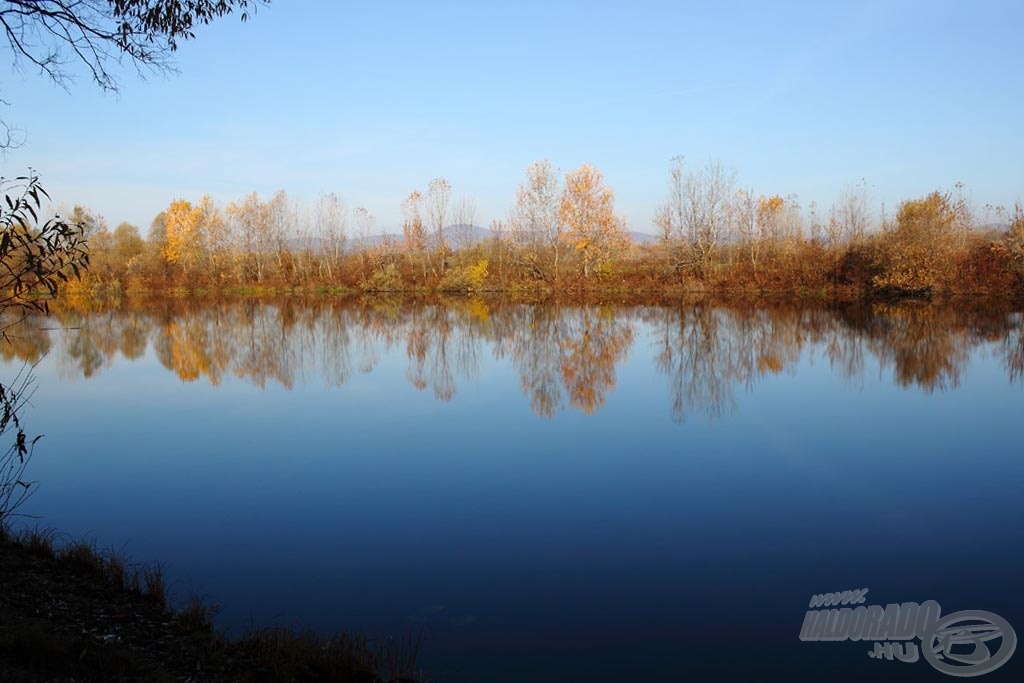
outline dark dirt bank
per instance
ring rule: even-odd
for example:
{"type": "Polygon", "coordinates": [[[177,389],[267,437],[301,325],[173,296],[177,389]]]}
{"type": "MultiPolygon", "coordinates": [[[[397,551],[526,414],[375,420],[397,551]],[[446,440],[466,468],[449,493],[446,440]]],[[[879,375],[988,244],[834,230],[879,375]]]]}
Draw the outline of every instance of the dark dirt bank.
{"type": "Polygon", "coordinates": [[[414,674],[415,644],[375,646],[358,637],[340,636],[329,639],[277,629],[258,630],[241,639],[227,639],[212,629],[212,610],[195,600],[180,612],[165,609],[162,582],[158,568],[127,571],[121,558],[97,552],[92,546],[77,543],[55,550],[53,534],[34,532],[14,536],[0,529],[0,680],[10,683],[101,681],[185,681],[192,682],[349,681],[371,683],[425,680],[414,674]]]}

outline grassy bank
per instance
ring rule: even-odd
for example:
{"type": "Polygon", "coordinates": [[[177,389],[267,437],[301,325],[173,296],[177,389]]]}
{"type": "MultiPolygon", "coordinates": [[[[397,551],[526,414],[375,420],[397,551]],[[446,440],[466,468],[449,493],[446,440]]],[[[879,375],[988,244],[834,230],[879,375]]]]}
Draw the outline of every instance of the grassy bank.
{"type": "Polygon", "coordinates": [[[258,628],[237,639],[218,632],[213,621],[218,609],[193,596],[175,608],[168,597],[160,565],[136,565],[116,550],[101,551],[93,543],[66,541],[54,531],[37,529],[15,532],[0,524],[0,670],[3,680],[15,683],[53,681],[245,681],[249,682],[324,681],[371,683],[424,681],[416,671],[417,640],[373,642],[364,637],[342,634],[324,638],[313,633],[273,628],[258,628]]]}

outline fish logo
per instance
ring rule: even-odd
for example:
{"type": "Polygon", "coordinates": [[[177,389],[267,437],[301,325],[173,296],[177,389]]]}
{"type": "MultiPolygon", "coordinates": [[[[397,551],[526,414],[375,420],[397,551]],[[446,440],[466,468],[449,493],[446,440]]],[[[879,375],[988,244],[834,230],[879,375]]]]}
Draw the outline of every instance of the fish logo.
{"type": "Polygon", "coordinates": [[[1014,653],[1017,641],[1015,632],[1007,621],[994,613],[978,610],[966,610],[949,614],[939,620],[931,631],[922,638],[922,648],[924,657],[937,671],[957,677],[973,677],[988,673],[1001,667],[1014,653]],[[997,650],[993,653],[990,645],[1000,639],[997,650]]]}

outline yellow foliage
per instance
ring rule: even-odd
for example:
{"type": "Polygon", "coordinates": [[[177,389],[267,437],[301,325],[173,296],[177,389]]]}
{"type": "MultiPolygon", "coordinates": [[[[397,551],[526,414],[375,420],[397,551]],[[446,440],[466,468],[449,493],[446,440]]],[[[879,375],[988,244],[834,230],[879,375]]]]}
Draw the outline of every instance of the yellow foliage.
{"type": "Polygon", "coordinates": [[[458,292],[469,292],[478,291],[482,289],[489,274],[488,267],[488,259],[481,259],[475,264],[450,270],[439,286],[440,290],[458,292]]]}
{"type": "Polygon", "coordinates": [[[477,264],[466,267],[466,275],[473,289],[478,290],[482,288],[489,273],[488,268],[488,259],[482,259],[476,263],[477,264]]]}
{"type": "Polygon", "coordinates": [[[560,207],[560,219],[567,229],[562,238],[580,257],[584,278],[604,264],[613,260],[628,246],[629,238],[623,229],[623,222],[614,214],[614,193],[604,185],[603,175],[587,163],[578,169],[567,174],[565,188],[560,207]]]}
{"type": "Polygon", "coordinates": [[[165,214],[166,245],[162,249],[162,254],[169,263],[177,263],[188,265],[195,261],[202,244],[201,233],[203,221],[203,208],[199,206],[193,206],[190,202],[183,200],[177,200],[172,202],[165,214]]]}

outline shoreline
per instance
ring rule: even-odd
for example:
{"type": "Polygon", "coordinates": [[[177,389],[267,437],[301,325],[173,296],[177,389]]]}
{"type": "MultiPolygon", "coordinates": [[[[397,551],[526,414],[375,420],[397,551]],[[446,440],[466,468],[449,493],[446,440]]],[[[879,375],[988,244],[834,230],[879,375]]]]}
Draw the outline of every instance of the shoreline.
{"type": "Polygon", "coordinates": [[[425,680],[415,667],[419,644],[415,639],[375,642],[363,636],[340,633],[329,637],[288,629],[259,627],[235,639],[217,631],[214,621],[218,608],[191,596],[181,608],[171,607],[159,564],[137,565],[116,551],[99,551],[94,544],[83,541],[63,541],[57,531],[32,529],[15,532],[0,522],[0,645],[0,670],[10,683],[38,683],[56,681],[189,681],[193,682],[348,681],[364,683],[408,683],[425,680]]]}
{"type": "Polygon", "coordinates": [[[291,287],[227,288],[175,287],[161,289],[105,290],[61,294],[48,301],[57,305],[114,304],[151,300],[198,301],[233,301],[281,299],[356,302],[399,300],[409,302],[431,302],[481,300],[494,303],[527,304],[587,305],[609,303],[645,305],[675,305],[710,304],[724,306],[747,305],[828,305],[961,304],[965,302],[997,303],[1024,307],[1024,292],[1012,291],[991,292],[982,290],[898,291],[868,291],[845,288],[803,289],[762,289],[728,288],[708,289],[686,288],[617,288],[613,287],[521,289],[485,289],[469,291],[448,291],[437,289],[404,289],[365,291],[356,289],[308,287],[291,287]]]}

